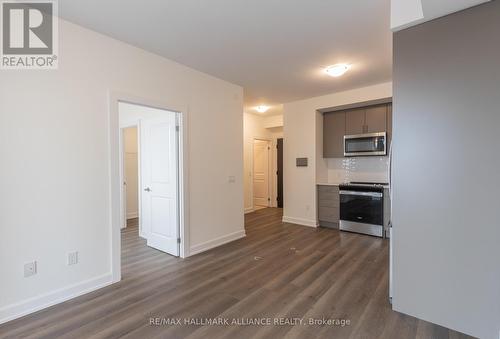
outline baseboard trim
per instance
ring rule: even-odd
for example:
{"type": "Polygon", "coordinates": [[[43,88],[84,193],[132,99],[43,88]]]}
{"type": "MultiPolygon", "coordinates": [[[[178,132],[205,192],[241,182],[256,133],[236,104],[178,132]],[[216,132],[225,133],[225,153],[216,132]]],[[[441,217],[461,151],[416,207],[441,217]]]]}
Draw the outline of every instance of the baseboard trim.
{"type": "Polygon", "coordinates": [[[318,227],[318,223],[316,220],[312,220],[306,219],[283,216],[282,221],[287,223],[291,223],[305,226],[314,227],[318,227]]]}
{"type": "Polygon", "coordinates": [[[128,212],[126,218],[127,220],[130,219],[138,218],[138,212],[130,212],[129,214],[128,212]]]}
{"type": "Polygon", "coordinates": [[[190,256],[200,253],[204,252],[211,249],[233,241],[237,240],[246,236],[245,230],[243,230],[228,234],[218,238],[190,247],[190,256]]]}
{"type": "Polygon", "coordinates": [[[244,214],[248,214],[249,213],[254,212],[254,211],[253,207],[248,207],[250,208],[245,208],[244,213],[244,214]]]}
{"type": "Polygon", "coordinates": [[[112,273],[107,273],[107,274],[94,278],[47,293],[13,304],[0,308],[0,324],[16,319],[29,314],[74,298],[88,293],[112,284],[112,273]]]}

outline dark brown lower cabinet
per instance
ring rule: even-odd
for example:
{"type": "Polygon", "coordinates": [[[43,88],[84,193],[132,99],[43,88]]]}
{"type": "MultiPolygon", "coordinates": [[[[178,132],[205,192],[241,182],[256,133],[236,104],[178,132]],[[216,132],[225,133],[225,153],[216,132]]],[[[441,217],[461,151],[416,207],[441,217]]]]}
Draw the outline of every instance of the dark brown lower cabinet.
{"type": "Polygon", "coordinates": [[[338,229],[339,227],[340,200],[339,195],[339,187],[332,185],[317,185],[318,203],[318,218],[320,226],[334,228],[338,229]]]}

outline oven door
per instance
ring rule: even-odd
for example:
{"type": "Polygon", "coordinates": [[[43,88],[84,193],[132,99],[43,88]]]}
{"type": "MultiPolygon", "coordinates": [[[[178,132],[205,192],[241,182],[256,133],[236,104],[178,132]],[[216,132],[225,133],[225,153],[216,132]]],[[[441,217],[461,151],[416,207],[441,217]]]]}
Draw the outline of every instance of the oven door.
{"type": "Polygon", "coordinates": [[[344,136],[344,156],[378,156],[387,154],[386,141],[386,132],[380,133],[375,133],[356,135],[352,135],[344,136]]]}
{"type": "Polygon", "coordinates": [[[365,192],[341,190],[340,193],[340,220],[373,225],[383,225],[383,193],[379,192],[365,192]]]}

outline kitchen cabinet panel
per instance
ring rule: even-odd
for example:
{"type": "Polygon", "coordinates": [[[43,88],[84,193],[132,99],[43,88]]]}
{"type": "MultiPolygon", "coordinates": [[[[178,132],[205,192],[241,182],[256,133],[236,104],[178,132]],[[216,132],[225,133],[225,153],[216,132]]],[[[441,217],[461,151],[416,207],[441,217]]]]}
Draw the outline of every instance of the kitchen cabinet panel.
{"type": "Polygon", "coordinates": [[[319,185],[318,188],[318,199],[321,200],[335,201],[339,201],[339,187],[335,185],[319,185]]]}
{"type": "Polygon", "coordinates": [[[339,223],[339,208],[337,207],[321,207],[321,205],[318,209],[318,214],[320,222],[321,221],[325,221],[333,223],[339,223]]]}
{"type": "Polygon", "coordinates": [[[392,136],[392,103],[387,104],[380,104],[342,111],[328,112],[323,114],[323,158],[340,158],[344,157],[344,135],[356,135],[370,133],[387,132],[387,142],[390,143],[392,136]]]}
{"type": "Polygon", "coordinates": [[[343,138],[345,134],[345,130],[346,116],[345,112],[334,112],[330,113],[325,113],[323,117],[323,158],[338,158],[344,156],[343,143],[343,138]]]}
{"type": "Polygon", "coordinates": [[[323,207],[334,207],[338,208],[340,205],[339,195],[338,191],[335,193],[324,193],[318,192],[318,206],[323,207]]]}
{"type": "Polygon", "coordinates": [[[337,194],[339,193],[339,189],[338,185],[318,185],[318,191],[320,194],[325,193],[330,193],[337,194]]]}
{"type": "Polygon", "coordinates": [[[323,207],[336,208],[340,208],[340,201],[338,200],[328,200],[324,199],[318,201],[318,207],[323,207]]]}
{"type": "Polygon", "coordinates": [[[385,132],[387,128],[387,105],[378,106],[370,107],[366,108],[365,113],[365,133],[370,133],[385,132]]]}
{"type": "Polygon", "coordinates": [[[326,192],[318,191],[318,199],[321,201],[326,201],[334,203],[337,203],[339,200],[338,193],[339,195],[338,191],[336,192],[326,192]]]}
{"type": "Polygon", "coordinates": [[[346,127],[345,129],[346,135],[354,135],[361,134],[365,133],[365,109],[358,109],[350,110],[346,112],[346,127]]]}
{"type": "Polygon", "coordinates": [[[319,185],[318,188],[318,219],[321,226],[329,227],[338,228],[339,221],[340,207],[339,186],[319,185]]]}

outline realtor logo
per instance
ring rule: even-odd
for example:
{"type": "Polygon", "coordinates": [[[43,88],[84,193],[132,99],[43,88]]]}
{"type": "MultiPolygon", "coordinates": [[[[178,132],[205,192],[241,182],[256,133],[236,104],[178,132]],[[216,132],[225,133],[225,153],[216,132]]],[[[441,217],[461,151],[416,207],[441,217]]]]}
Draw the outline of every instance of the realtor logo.
{"type": "Polygon", "coordinates": [[[2,40],[1,47],[1,68],[6,69],[57,69],[57,4],[53,1],[31,1],[27,2],[21,1],[1,0],[1,13],[2,23],[1,27],[2,31],[1,36],[2,40]]]}

